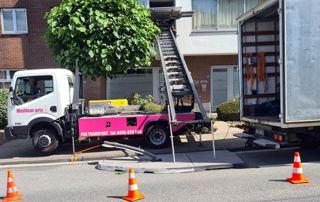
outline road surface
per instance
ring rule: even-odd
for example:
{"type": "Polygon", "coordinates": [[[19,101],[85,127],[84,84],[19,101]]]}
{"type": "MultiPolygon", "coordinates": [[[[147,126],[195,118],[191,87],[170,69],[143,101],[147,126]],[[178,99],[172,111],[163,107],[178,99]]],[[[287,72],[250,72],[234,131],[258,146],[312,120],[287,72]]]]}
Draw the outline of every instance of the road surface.
{"type": "MultiPolygon", "coordinates": [[[[291,176],[292,169],[291,165],[281,165],[258,168],[230,169],[178,174],[136,174],[138,186],[140,190],[146,197],[144,201],[164,201],[168,202],[189,201],[283,201],[320,201],[320,163],[316,162],[312,162],[303,164],[304,175],[312,182],[308,184],[294,185],[286,182],[286,178],[291,176]]],[[[23,201],[42,202],[59,201],[57,202],[76,201],[82,202],[89,201],[122,201],[119,197],[127,194],[128,181],[128,177],[127,173],[123,174],[97,170],[94,165],[88,165],[77,165],[27,168],[21,169],[14,169],[13,173],[16,184],[19,191],[24,197],[23,201]]],[[[6,170],[0,170],[0,192],[3,197],[5,194],[6,174],[6,170]]]]}

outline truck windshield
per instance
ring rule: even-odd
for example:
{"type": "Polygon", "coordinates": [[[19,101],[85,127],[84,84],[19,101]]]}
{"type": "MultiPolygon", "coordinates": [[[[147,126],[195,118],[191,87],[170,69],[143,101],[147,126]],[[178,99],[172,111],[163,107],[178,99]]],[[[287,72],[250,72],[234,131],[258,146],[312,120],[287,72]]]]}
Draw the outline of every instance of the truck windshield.
{"type": "Polygon", "coordinates": [[[16,102],[16,104],[20,105],[24,103],[29,102],[53,92],[53,77],[51,76],[32,76],[28,77],[21,77],[17,78],[17,79],[14,92],[14,98],[16,102]]]}

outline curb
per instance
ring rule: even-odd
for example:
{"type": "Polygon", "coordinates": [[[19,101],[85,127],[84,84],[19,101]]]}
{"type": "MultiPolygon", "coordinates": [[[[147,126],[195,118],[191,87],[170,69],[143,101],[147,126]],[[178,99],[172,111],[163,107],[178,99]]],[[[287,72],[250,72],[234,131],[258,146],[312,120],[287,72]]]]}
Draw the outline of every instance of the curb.
{"type": "Polygon", "coordinates": [[[104,166],[103,161],[99,161],[97,166],[96,167],[97,169],[105,171],[123,171],[128,172],[130,168],[134,169],[136,173],[143,173],[164,174],[173,174],[182,173],[197,172],[209,170],[224,169],[236,168],[237,167],[241,165],[239,163],[235,164],[229,163],[224,163],[212,165],[204,166],[198,166],[200,167],[195,166],[191,167],[169,168],[143,168],[135,166],[129,166],[131,167],[125,166],[105,165],[104,166]]]}
{"type": "Polygon", "coordinates": [[[101,165],[100,161],[99,161],[97,166],[96,167],[97,169],[105,171],[112,171],[110,172],[117,171],[121,171],[128,172],[130,168],[133,168],[136,174],[137,173],[144,173],[163,174],[167,174],[184,173],[194,172],[197,171],[193,168],[175,168],[177,169],[171,168],[145,168],[133,167],[119,166],[115,166],[109,165],[111,166],[101,165]]]}

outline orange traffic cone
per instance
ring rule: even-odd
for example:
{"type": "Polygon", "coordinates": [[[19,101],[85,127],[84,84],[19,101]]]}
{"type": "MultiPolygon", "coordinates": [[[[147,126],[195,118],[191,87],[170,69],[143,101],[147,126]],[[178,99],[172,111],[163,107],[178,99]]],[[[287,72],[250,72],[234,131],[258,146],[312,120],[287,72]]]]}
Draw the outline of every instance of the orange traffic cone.
{"type": "Polygon", "coordinates": [[[294,160],[293,169],[292,177],[287,179],[290,182],[294,184],[308,183],[310,182],[309,180],[304,178],[302,167],[302,162],[301,164],[300,156],[299,152],[295,152],[294,156],[294,160]]]}
{"type": "Polygon", "coordinates": [[[13,178],[12,172],[9,170],[8,169],[7,186],[7,195],[3,200],[3,202],[11,201],[20,200],[22,199],[22,195],[19,193],[18,192],[14,181],[13,178]]]}
{"type": "Polygon", "coordinates": [[[139,192],[135,177],[134,170],[135,169],[131,168],[129,170],[129,182],[128,195],[123,197],[121,197],[125,200],[130,201],[134,201],[139,200],[144,198],[144,195],[143,195],[139,192]]]}

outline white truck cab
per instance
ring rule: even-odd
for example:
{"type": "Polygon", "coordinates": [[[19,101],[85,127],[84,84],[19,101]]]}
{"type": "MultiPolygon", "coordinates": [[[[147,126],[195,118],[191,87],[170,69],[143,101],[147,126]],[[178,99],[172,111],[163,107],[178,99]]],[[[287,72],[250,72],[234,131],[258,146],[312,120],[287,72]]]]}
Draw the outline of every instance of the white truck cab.
{"type": "Polygon", "coordinates": [[[11,85],[8,100],[8,125],[5,131],[6,137],[8,139],[23,138],[31,137],[34,145],[37,149],[46,152],[50,152],[56,149],[59,143],[64,141],[64,134],[59,119],[65,115],[65,109],[72,103],[74,91],[74,76],[71,71],[64,69],[43,69],[39,70],[31,70],[19,71],[15,73],[11,85]]]}

